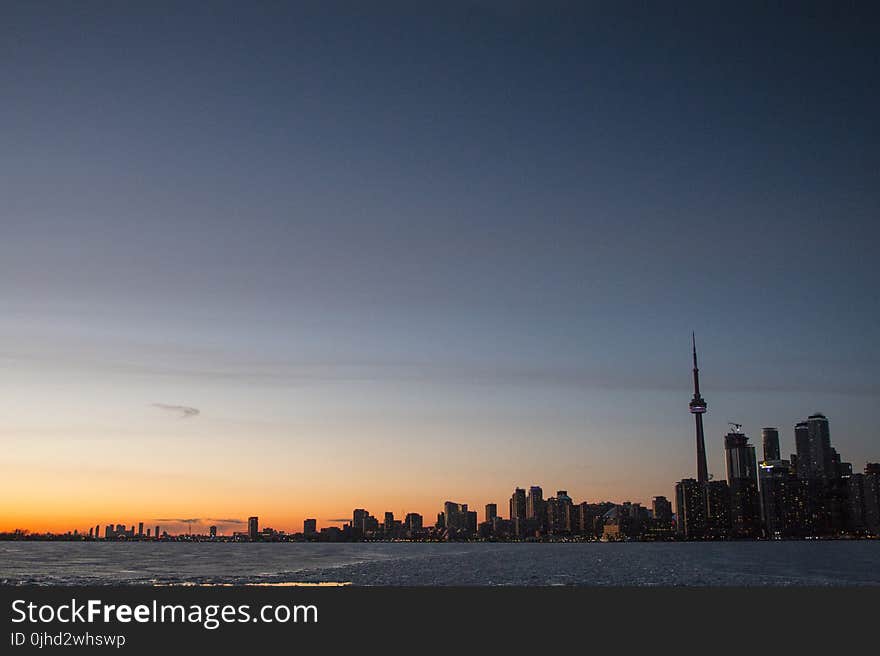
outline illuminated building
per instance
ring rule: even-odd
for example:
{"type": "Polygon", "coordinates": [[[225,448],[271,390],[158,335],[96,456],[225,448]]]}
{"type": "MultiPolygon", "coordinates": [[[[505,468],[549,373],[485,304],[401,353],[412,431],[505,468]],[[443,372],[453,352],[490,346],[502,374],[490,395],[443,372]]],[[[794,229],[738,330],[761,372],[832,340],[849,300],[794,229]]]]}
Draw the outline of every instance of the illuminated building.
{"type": "Polygon", "coordinates": [[[677,533],[686,539],[700,539],[704,537],[706,530],[706,506],[705,485],[693,478],[680,480],[675,486],[676,500],[676,523],[677,533]]]}
{"type": "Polygon", "coordinates": [[[710,480],[705,486],[706,510],[706,536],[715,539],[721,539],[729,537],[731,533],[731,492],[727,480],[710,480]]]}

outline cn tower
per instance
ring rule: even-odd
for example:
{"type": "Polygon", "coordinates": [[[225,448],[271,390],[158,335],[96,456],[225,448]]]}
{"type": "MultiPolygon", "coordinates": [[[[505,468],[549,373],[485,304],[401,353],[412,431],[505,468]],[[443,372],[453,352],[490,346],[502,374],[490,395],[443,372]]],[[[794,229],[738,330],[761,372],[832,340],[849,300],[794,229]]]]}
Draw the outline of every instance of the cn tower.
{"type": "Polygon", "coordinates": [[[699,371],[697,363],[697,356],[695,342],[695,334],[692,332],[693,358],[693,370],[694,394],[692,399],[689,404],[690,412],[694,415],[696,428],[697,477],[697,481],[701,484],[708,483],[708,475],[703,423],[702,416],[707,411],[707,404],[700,394],[699,381],[699,371]]]}

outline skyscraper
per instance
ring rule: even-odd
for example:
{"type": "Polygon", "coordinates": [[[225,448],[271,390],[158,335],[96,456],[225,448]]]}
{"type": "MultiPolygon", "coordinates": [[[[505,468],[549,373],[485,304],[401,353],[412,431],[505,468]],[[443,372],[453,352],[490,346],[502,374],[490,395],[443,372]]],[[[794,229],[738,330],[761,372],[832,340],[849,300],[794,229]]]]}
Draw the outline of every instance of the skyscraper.
{"type": "Polygon", "coordinates": [[[364,536],[366,520],[369,514],[367,510],[359,508],[353,510],[352,526],[352,530],[355,537],[359,537],[364,536]]]}
{"type": "Polygon", "coordinates": [[[832,451],[830,440],[829,424],[827,419],[821,412],[808,416],[807,422],[809,470],[813,476],[820,478],[829,478],[832,474],[832,451]]]}
{"type": "Polygon", "coordinates": [[[411,531],[421,531],[423,527],[423,519],[422,515],[415,513],[408,513],[405,517],[404,523],[406,530],[411,531]]]}
{"type": "Polygon", "coordinates": [[[546,525],[549,532],[558,534],[571,532],[574,528],[575,520],[573,503],[566,490],[558,490],[556,496],[547,499],[544,505],[546,509],[546,525]]]}
{"type": "Polygon", "coordinates": [[[485,505],[485,522],[492,522],[497,516],[497,506],[495,503],[491,503],[485,505]]]}
{"type": "Polygon", "coordinates": [[[473,533],[476,529],[476,514],[474,511],[472,519],[468,510],[468,504],[460,504],[455,502],[447,501],[444,504],[444,516],[445,526],[450,537],[461,537],[472,534],[471,530],[471,524],[473,524],[473,533]]]}
{"type": "Polygon", "coordinates": [[[695,479],[683,479],[677,483],[675,488],[676,498],[676,523],[677,533],[686,539],[699,539],[704,537],[706,528],[706,486],[695,479]]]}
{"type": "Polygon", "coordinates": [[[522,520],[526,518],[526,490],[517,487],[510,499],[510,517],[511,521],[522,520]]]}
{"type": "Polygon", "coordinates": [[[303,533],[306,535],[313,535],[317,533],[317,524],[316,519],[312,518],[308,518],[304,520],[303,527],[303,533]]]}
{"type": "Polygon", "coordinates": [[[541,486],[531,486],[526,501],[526,518],[534,523],[536,529],[541,530],[545,527],[546,513],[546,505],[543,496],[543,492],[541,486]]]}
{"type": "Polygon", "coordinates": [[[249,540],[254,541],[258,539],[259,531],[258,516],[253,516],[248,518],[248,536],[249,540]]]}
{"type": "Polygon", "coordinates": [[[706,536],[716,539],[729,537],[731,530],[731,493],[727,480],[711,480],[705,485],[706,507],[706,536]]]}
{"type": "Polygon", "coordinates": [[[865,523],[869,531],[875,535],[880,536],[880,463],[869,463],[865,465],[863,482],[864,496],[864,511],[865,523]]]}
{"type": "Polygon", "coordinates": [[[763,457],[763,461],[777,461],[781,459],[780,452],[779,434],[777,428],[773,427],[764,427],[762,431],[763,457]]]}
{"type": "Polygon", "coordinates": [[[210,538],[216,538],[217,536],[217,526],[212,524],[209,528],[209,534],[210,538]]]}
{"type": "Polygon", "coordinates": [[[749,439],[736,424],[734,429],[726,435],[724,440],[726,456],[728,483],[730,487],[732,534],[737,537],[757,537],[760,533],[760,502],[757,477],[757,466],[754,446],[749,444],[749,439]]]}
{"type": "Polygon", "coordinates": [[[696,438],[697,482],[704,485],[708,480],[707,458],[706,454],[703,423],[702,416],[707,410],[707,404],[700,394],[699,383],[699,371],[697,363],[697,354],[695,344],[695,336],[692,332],[693,360],[693,371],[694,393],[693,397],[689,404],[690,412],[695,416],[696,438]]]}

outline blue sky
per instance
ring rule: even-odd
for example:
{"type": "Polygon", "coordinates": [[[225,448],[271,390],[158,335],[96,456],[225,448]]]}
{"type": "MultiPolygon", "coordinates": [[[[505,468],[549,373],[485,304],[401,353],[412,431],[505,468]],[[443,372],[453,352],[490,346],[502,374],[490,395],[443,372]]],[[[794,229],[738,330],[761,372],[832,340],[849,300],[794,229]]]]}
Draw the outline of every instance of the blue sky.
{"type": "Polygon", "coordinates": [[[0,345],[2,433],[12,446],[6,468],[49,481],[69,462],[181,477],[159,515],[197,516],[185,472],[240,468],[242,478],[297,499],[280,523],[320,505],[330,518],[365,503],[411,505],[427,513],[446,498],[503,504],[514,486],[537,483],[588,498],[648,500],[694,470],[693,427],[688,411],[691,329],[701,350],[710,469],[722,476],[721,437],[732,420],[757,439],[763,425],[779,425],[785,453],[793,450],[793,423],[817,410],[830,416],[834,445],[858,468],[877,458],[878,158],[877,16],[848,6],[770,8],[748,3],[721,10],[689,6],[646,8],[636,3],[453,3],[430,9],[396,5],[222,3],[200,6],[7,3],[0,29],[0,139],[0,345]],[[181,420],[154,403],[197,407],[200,415],[181,420]],[[340,478],[353,487],[334,497],[340,478]]]}

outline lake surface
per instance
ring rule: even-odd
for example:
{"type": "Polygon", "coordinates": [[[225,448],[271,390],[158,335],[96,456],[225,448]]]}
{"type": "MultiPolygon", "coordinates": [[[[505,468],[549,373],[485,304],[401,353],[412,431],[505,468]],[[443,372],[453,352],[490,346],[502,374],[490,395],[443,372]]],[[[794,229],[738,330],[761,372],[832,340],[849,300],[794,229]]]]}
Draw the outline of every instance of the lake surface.
{"type": "Polygon", "coordinates": [[[82,585],[91,584],[275,584],[299,582],[341,582],[369,586],[499,585],[658,586],[819,586],[880,585],[880,540],[866,541],[695,543],[325,543],[147,543],[0,542],[0,584],[82,585]]]}

